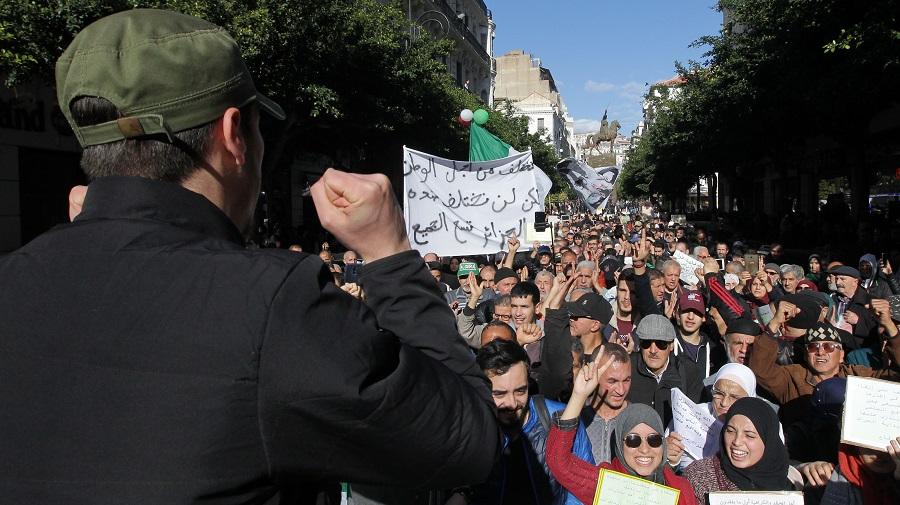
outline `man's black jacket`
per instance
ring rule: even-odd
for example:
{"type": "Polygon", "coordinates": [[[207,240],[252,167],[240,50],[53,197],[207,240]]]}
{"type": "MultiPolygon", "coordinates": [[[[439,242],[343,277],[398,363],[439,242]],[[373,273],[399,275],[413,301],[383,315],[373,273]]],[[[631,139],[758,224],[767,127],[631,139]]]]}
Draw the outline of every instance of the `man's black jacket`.
{"type": "Polygon", "coordinates": [[[670,354],[668,365],[659,382],[648,369],[643,359],[640,351],[631,354],[632,374],[632,382],[627,398],[629,402],[646,404],[654,408],[663,420],[663,424],[667,426],[672,418],[671,399],[671,390],[676,387],[696,403],[699,402],[703,387],[702,381],[688,371],[688,367],[681,363],[683,354],[677,356],[670,354]]]}
{"type": "Polygon", "coordinates": [[[406,486],[438,487],[478,482],[488,476],[500,445],[488,383],[458,333],[452,315],[414,250],[368,264],[359,271],[368,298],[365,306],[330,283],[331,276],[319,258],[281,250],[244,250],[238,231],[222,212],[201,196],[176,185],[135,178],[101,178],[91,184],[81,215],[71,224],[58,227],[0,260],[0,405],[0,470],[6,503],[294,503],[309,482],[332,479],[406,486]]]}

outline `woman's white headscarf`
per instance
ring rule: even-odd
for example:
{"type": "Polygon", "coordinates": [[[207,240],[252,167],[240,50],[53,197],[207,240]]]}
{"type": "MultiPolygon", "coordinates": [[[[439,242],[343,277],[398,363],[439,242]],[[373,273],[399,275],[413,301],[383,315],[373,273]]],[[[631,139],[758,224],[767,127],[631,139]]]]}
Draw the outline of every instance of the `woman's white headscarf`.
{"type": "Polygon", "coordinates": [[[746,366],[738,363],[728,363],[721,367],[716,374],[713,382],[713,386],[721,379],[727,379],[734,382],[743,388],[749,397],[756,397],[756,377],[752,370],[746,366]]]}

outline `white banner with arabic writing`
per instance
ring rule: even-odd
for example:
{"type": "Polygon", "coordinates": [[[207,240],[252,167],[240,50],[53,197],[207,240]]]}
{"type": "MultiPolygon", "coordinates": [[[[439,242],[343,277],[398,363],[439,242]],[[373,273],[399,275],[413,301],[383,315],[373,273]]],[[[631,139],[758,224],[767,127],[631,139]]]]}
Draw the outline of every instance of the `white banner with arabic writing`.
{"type": "Polygon", "coordinates": [[[413,248],[425,252],[434,252],[442,256],[477,254],[493,254],[503,249],[506,238],[514,232],[519,238],[524,236],[528,223],[534,223],[534,212],[544,211],[544,200],[550,189],[552,182],[533,162],[530,151],[497,160],[473,162],[449,160],[404,147],[404,209],[408,235],[413,248]]]}

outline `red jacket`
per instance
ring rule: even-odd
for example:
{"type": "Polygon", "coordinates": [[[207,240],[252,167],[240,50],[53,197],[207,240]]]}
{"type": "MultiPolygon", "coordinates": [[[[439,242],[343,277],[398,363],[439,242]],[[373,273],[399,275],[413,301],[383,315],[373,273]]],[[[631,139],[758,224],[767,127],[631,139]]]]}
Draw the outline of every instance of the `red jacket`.
{"type": "MultiPolygon", "coordinates": [[[[628,471],[616,457],[611,463],[603,463],[598,466],[585,462],[571,453],[576,430],[562,430],[554,425],[551,430],[547,444],[545,455],[546,461],[554,477],[560,483],[583,503],[588,504],[593,502],[601,468],[628,474],[628,471]]],[[[664,473],[665,485],[680,490],[678,505],[697,505],[698,503],[689,481],[676,475],[668,467],[664,467],[664,473]]]]}

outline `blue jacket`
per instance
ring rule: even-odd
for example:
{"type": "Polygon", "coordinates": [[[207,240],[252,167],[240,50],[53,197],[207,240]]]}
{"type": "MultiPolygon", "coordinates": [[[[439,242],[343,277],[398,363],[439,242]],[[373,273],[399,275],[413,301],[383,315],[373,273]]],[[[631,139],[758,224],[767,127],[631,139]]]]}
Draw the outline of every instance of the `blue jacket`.
{"type": "MultiPolygon", "coordinates": [[[[503,492],[505,488],[508,460],[507,449],[511,444],[528,443],[531,450],[525,451],[531,482],[531,490],[537,503],[557,505],[581,505],[580,501],[553,478],[544,458],[546,443],[549,433],[542,424],[532,396],[529,400],[529,417],[522,429],[524,436],[511,441],[507,436],[503,441],[504,455],[493,472],[490,480],[474,502],[480,505],[515,505],[504,501],[503,492]]],[[[573,447],[573,453],[581,459],[594,464],[591,445],[583,424],[579,423],[573,447]]],[[[565,409],[565,404],[545,399],[546,405],[551,418],[555,412],[560,412],[565,409]]]]}

